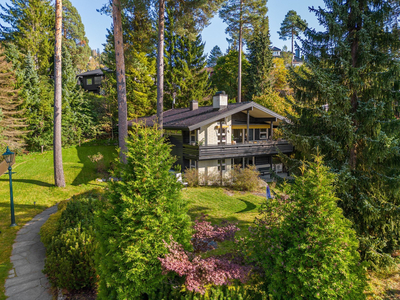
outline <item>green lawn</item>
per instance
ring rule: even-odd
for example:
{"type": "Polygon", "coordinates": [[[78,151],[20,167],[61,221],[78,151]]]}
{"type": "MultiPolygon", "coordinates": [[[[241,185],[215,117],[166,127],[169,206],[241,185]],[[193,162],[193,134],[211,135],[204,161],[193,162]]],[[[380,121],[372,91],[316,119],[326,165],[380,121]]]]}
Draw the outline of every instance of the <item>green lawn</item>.
{"type": "Polygon", "coordinates": [[[116,156],[115,146],[104,146],[92,145],[90,146],[74,147],[68,148],[63,150],[63,164],[65,177],[67,186],[64,188],[58,188],[54,187],[53,163],[53,152],[37,153],[21,156],[17,156],[15,165],[13,167],[13,185],[16,221],[19,226],[12,228],[9,227],[10,223],[10,207],[9,182],[8,175],[0,175],[0,182],[0,292],[0,300],[5,299],[4,290],[4,284],[11,266],[9,258],[11,254],[12,246],[17,231],[37,214],[60,201],[67,199],[74,195],[86,192],[86,191],[105,186],[105,183],[96,181],[96,178],[106,176],[97,173],[96,163],[92,163],[88,157],[99,152],[104,156],[105,165],[108,166],[110,161],[116,156]]]}

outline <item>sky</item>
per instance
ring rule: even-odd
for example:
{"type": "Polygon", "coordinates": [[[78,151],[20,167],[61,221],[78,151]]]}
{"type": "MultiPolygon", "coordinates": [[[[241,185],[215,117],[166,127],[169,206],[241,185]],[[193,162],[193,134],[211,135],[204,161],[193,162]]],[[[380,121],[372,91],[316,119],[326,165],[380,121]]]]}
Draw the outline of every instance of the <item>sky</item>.
{"type": "MultiPolygon", "coordinates": [[[[291,40],[284,41],[280,39],[278,33],[281,24],[286,14],[290,10],[295,10],[301,17],[307,21],[309,27],[321,30],[317,20],[314,14],[309,12],[308,7],[315,6],[313,7],[324,6],[323,0],[268,0],[267,4],[271,39],[272,45],[281,48],[286,45],[290,51],[291,45],[291,40]]],[[[70,0],[72,4],[76,7],[81,16],[89,42],[90,48],[103,50],[103,45],[106,39],[107,28],[111,28],[112,18],[101,14],[95,10],[101,8],[105,0],[70,0]]],[[[202,31],[202,38],[205,43],[205,53],[209,53],[214,46],[218,45],[224,53],[228,47],[226,39],[227,35],[225,34],[226,24],[217,16],[211,20],[211,24],[202,31]]],[[[0,0],[0,4],[10,3],[10,0],[0,0]]]]}

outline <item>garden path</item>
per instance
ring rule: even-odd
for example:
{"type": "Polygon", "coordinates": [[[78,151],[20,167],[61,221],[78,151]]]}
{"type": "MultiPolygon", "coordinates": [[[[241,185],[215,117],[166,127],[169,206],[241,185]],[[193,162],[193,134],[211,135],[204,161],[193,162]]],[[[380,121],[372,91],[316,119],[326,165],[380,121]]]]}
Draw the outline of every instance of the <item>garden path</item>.
{"type": "Polygon", "coordinates": [[[50,215],[57,211],[57,206],[54,206],[44,211],[36,216],[18,231],[13,247],[11,261],[13,264],[13,268],[10,272],[5,284],[5,295],[9,297],[8,300],[51,300],[52,296],[50,293],[50,286],[46,276],[42,272],[44,267],[45,253],[45,248],[40,239],[39,231],[42,225],[46,222],[50,215]]]}

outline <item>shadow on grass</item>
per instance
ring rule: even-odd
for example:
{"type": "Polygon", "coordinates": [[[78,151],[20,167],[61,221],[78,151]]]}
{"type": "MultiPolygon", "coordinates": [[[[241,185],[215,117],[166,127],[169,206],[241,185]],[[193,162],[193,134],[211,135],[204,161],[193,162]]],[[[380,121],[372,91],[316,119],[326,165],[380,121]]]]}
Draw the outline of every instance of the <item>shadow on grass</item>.
{"type": "MultiPolygon", "coordinates": [[[[24,179],[12,179],[13,182],[17,182],[29,184],[41,186],[46,187],[52,187],[55,185],[50,183],[36,180],[24,179]]],[[[9,182],[9,181],[8,177],[7,179],[0,179],[0,182],[9,182]]]]}
{"type": "Polygon", "coordinates": [[[400,290],[398,289],[391,289],[387,291],[383,299],[388,300],[400,299],[400,290]]]}
{"type": "Polygon", "coordinates": [[[244,213],[250,211],[251,211],[257,208],[258,207],[254,204],[248,201],[241,199],[236,199],[243,202],[246,204],[246,208],[245,208],[242,210],[235,213],[244,213]]]}
{"type": "MultiPolygon", "coordinates": [[[[82,169],[73,181],[71,185],[78,186],[82,184],[86,184],[91,181],[99,177],[106,177],[109,175],[103,174],[98,174],[98,163],[91,161],[89,157],[93,155],[97,155],[99,153],[103,156],[102,163],[104,166],[104,171],[107,172],[110,167],[110,162],[113,161],[116,156],[115,146],[99,146],[82,144],[82,146],[76,148],[79,160],[83,165],[82,169]]],[[[76,166],[72,166],[73,168],[77,168],[76,166]]]]}

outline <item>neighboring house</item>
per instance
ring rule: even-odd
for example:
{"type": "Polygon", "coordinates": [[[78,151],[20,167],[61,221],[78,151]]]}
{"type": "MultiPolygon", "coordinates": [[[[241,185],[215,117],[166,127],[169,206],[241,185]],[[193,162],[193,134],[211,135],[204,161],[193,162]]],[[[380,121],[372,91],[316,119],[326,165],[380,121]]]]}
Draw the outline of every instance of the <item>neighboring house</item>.
{"type": "Polygon", "coordinates": [[[102,69],[98,69],[96,70],[88,71],[77,75],[79,82],[85,91],[90,91],[95,93],[99,93],[101,84],[104,78],[104,74],[102,69]]]}
{"type": "MultiPolygon", "coordinates": [[[[298,49],[296,49],[295,53],[293,56],[292,63],[285,66],[299,66],[303,65],[304,62],[303,61],[300,57],[300,50],[298,49]]],[[[273,58],[280,57],[282,58],[282,50],[276,47],[271,48],[273,58]]]]}
{"type": "MultiPolygon", "coordinates": [[[[172,154],[178,157],[177,164],[181,165],[182,169],[193,168],[207,175],[217,172],[224,174],[234,166],[239,164],[243,166],[254,165],[260,170],[267,174],[271,168],[282,172],[282,164],[273,164],[272,157],[280,152],[288,154],[293,153],[293,146],[284,140],[273,140],[274,130],[287,120],[284,117],[254,102],[247,102],[228,104],[228,96],[223,92],[219,92],[213,98],[213,106],[198,107],[198,101],[191,101],[189,108],[172,109],[164,112],[163,117],[163,125],[166,134],[173,145],[172,154]]],[[[140,118],[134,122],[143,122],[147,126],[152,126],[156,121],[156,115],[140,118]]]]}
{"type": "Polygon", "coordinates": [[[272,56],[275,57],[281,57],[281,49],[280,49],[276,47],[272,47],[271,49],[272,53],[272,56]]]}

